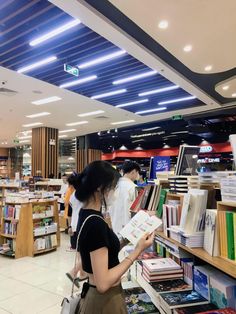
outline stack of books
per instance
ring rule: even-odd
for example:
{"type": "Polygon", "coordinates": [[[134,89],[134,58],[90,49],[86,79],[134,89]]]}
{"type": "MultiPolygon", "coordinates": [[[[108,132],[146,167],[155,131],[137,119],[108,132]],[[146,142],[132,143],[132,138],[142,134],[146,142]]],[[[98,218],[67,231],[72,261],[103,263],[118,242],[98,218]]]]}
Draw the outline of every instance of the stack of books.
{"type": "Polygon", "coordinates": [[[20,212],[20,210],[21,206],[19,205],[15,205],[13,206],[9,205],[5,205],[3,209],[3,217],[6,218],[11,218],[17,220],[19,220],[20,212]]]}
{"type": "Polygon", "coordinates": [[[168,203],[163,205],[163,230],[166,236],[169,236],[169,228],[173,225],[178,225],[180,224],[181,212],[182,208],[179,200],[170,200],[167,202],[168,203]]]}
{"type": "Polygon", "coordinates": [[[186,176],[170,176],[169,178],[170,192],[177,193],[187,193],[188,191],[188,177],[186,176]]]}
{"type": "Polygon", "coordinates": [[[236,260],[236,248],[235,250],[236,242],[236,212],[228,211],[218,211],[218,225],[220,244],[220,253],[221,257],[230,259],[231,260],[236,260]]]}
{"type": "Polygon", "coordinates": [[[142,277],[148,282],[156,282],[171,279],[182,279],[183,277],[183,270],[180,265],[176,263],[173,259],[169,258],[160,258],[158,259],[144,260],[143,263],[142,277]]]}

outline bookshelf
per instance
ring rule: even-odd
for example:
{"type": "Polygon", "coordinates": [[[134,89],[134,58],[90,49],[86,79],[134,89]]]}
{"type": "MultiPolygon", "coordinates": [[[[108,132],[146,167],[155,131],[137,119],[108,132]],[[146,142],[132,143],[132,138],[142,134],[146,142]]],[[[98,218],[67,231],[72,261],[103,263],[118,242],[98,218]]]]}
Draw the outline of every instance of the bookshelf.
{"type": "MultiPolygon", "coordinates": [[[[208,254],[203,248],[190,248],[186,246],[185,246],[178,242],[170,238],[165,236],[166,235],[162,232],[158,232],[157,230],[156,234],[165,239],[169,241],[181,249],[190,253],[194,256],[204,261],[217,268],[223,272],[233,277],[234,278],[236,278],[236,263],[232,261],[225,259],[221,257],[213,257],[208,254]]],[[[236,203],[235,206],[236,208],[236,203]]]]}
{"type": "Polygon", "coordinates": [[[5,178],[10,177],[10,159],[7,157],[0,157],[0,176],[1,178],[5,178]]]}
{"type": "Polygon", "coordinates": [[[32,202],[26,203],[6,203],[2,215],[2,221],[0,233],[0,244],[5,247],[9,251],[0,251],[1,255],[9,256],[19,258],[26,256],[35,256],[39,254],[49,252],[56,249],[60,244],[59,222],[57,202],[56,200],[33,200],[32,202]]]}

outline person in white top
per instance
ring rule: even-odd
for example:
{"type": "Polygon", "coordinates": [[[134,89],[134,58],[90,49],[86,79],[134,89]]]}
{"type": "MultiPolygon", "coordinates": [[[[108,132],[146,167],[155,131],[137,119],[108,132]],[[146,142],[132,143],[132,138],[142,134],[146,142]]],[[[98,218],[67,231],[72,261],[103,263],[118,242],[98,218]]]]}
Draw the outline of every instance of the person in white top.
{"type": "Polygon", "coordinates": [[[123,164],[122,170],[123,172],[123,177],[120,178],[115,192],[115,199],[112,205],[110,206],[109,211],[113,230],[120,239],[122,238],[119,233],[124,226],[129,222],[130,218],[130,208],[132,204],[137,196],[135,181],[139,179],[140,167],[136,162],[128,161],[123,164]]]}

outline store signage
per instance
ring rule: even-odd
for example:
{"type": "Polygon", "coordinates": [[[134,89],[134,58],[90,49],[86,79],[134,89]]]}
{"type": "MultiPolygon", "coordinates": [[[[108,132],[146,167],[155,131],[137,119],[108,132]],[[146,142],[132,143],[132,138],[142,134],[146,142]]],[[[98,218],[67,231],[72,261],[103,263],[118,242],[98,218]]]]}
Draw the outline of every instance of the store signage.
{"type": "Polygon", "coordinates": [[[205,158],[203,159],[198,159],[197,163],[220,163],[220,158],[205,158]]]}
{"type": "Polygon", "coordinates": [[[183,118],[183,116],[181,115],[174,115],[173,117],[172,115],[172,120],[182,120],[183,118]]]}
{"type": "Polygon", "coordinates": [[[151,173],[151,178],[154,179],[156,178],[156,174],[157,172],[168,171],[170,170],[170,157],[168,156],[156,156],[151,159],[151,170],[150,175],[151,173]]]}
{"type": "Polygon", "coordinates": [[[208,153],[213,151],[213,147],[211,146],[201,146],[200,149],[200,153],[208,153]]]}
{"type": "Polygon", "coordinates": [[[56,143],[55,139],[50,139],[49,144],[49,145],[54,146],[56,145],[56,143]]]}
{"type": "Polygon", "coordinates": [[[64,64],[64,71],[68,73],[77,77],[79,76],[79,69],[76,67],[70,66],[72,65],[64,64]]]}

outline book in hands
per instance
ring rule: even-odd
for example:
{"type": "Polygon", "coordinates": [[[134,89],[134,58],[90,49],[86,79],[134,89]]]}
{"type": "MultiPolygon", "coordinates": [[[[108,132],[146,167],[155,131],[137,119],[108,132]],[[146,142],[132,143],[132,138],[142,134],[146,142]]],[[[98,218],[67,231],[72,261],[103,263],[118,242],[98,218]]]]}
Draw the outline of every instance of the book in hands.
{"type": "Polygon", "coordinates": [[[128,239],[132,244],[136,245],[137,243],[143,235],[147,233],[150,234],[162,225],[162,220],[155,216],[149,216],[145,211],[141,210],[129,221],[129,223],[120,231],[120,235],[124,238],[128,239]]]}

